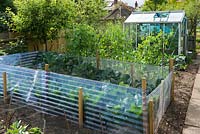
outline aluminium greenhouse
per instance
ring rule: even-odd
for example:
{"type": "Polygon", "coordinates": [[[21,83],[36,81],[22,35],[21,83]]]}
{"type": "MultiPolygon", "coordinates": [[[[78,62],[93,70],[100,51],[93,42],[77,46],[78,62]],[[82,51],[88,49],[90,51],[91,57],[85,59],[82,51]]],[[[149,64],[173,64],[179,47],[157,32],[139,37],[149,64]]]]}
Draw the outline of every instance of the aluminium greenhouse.
{"type": "Polygon", "coordinates": [[[142,43],[142,38],[145,37],[158,33],[161,31],[166,35],[172,35],[169,41],[169,48],[174,49],[173,54],[177,55],[178,54],[187,54],[187,19],[184,11],[156,11],[154,12],[134,12],[125,20],[124,25],[124,29],[128,32],[128,36],[133,39],[133,45],[136,49],[138,45],[142,43]]]}

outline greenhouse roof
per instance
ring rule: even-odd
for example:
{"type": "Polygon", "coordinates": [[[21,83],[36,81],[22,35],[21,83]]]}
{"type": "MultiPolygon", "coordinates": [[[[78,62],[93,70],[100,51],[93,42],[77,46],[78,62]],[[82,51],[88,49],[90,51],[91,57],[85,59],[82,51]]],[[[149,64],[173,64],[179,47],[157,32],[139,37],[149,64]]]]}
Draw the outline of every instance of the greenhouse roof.
{"type": "Polygon", "coordinates": [[[152,12],[133,12],[125,21],[125,23],[177,23],[182,22],[184,17],[185,17],[185,12],[183,11],[157,11],[152,12]]]}

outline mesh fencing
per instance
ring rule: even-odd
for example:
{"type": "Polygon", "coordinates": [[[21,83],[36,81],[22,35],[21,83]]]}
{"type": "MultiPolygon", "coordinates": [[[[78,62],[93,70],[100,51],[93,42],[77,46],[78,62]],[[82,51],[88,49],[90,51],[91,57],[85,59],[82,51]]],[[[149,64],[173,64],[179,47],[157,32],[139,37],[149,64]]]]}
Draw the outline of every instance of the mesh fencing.
{"type": "MultiPolygon", "coordinates": [[[[78,120],[79,118],[78,95],[80,88],[83,88],[84,108],[84,127],[85,127],[100,131],[103,133],[113,133],[117,134],[126,133],[131,133],[141,134],[146,133],[148,125],[148,116],[147,107],[149,99],[153,97],[154,103],[154,125],[156,130],[159,123],[170,102],[171,81],[172,73],[168,74],[168,67],[157,67],[149,65],[145,65],[101,59],[100,68],[101,70],[109,68],[122,74],[128,74],[130,79],[133,83],[129,86],[121,84],[122,85],[113,84],[106,80],[102,81],[92,80],[81,78],[76,74],[73,76],[25,68],[23,67],[29,67],[33,68],[44,65],[36,64],[38,55],[41,56],[38,52],[33,52],[31,53],[15,54],[15,55],[0,57],[0,76],[3,72],[7,72],[7,83],[8,93],[11,97],[11,104],[18,104],[27,105],[36,109],[40,112],[52,115],[59,115],[66,116],[67,119],[73,123],[78,124],[78,120]],[[147,85],[148,88],[146,93],[142,93],[141,84],[140,82],[137,87],[135,81],[140,80],[142,76],[146,76],[147,82],[153,85],[152,87],[147,85]],[[163,83],[159,84],[163,77],[164,79],[163,83]],[[154,89],[157,85],[159,86],[155,89],[154,89]],[[147,95],[147,98],[143,98],[147,95]]],[[[96,58],[79,58],[79,64],[89,63],[94,66],[96,66],[96,58]]],[[[0,98],[3,98],[3,79],[0,77],[0,98]]]]}
{"type": "Polygon", "coordinates": [[[171,93],[172,75],[172,71],[160,84],[152,93],[148,95],[148,100],[153,99],[154,106],[153,111],[154,109],[154,124],[155,130],[157,130],[159,125],[160,120],[161,122],[162,117],[166,111],[168,106],[169,106],[171,99],[171,93]]]}
{"type": "Polygon", "coordinates": [[[4,56],[0,56],[0,64],[10,65],[15,66],[30,67],[33,67],[35,62],[36,62],[36,59],[39,53],[39,52],[36,51],[34,52],[21,53],[9,55],[4,56]]]}
{"type": "Polygon", "coordinates": [[[169,71],[169,67],[165,67],[135,63],[126,62],[113,60],[109,59],[101,59],[98,61],[96,57],[77,57],[69,55],[62,55],[64,54],[55,55],[47,53],[40,53],[38,57],[40,57],[38,59],[39,63],[36,63],[37,68],[43,69],[44,65],[45,64],[49,64],[49,69],[53,72],[65,74],[84,78],[89,79],[100,81],[107,82],[119,85],[137,88],[141,88],[142,86],[141,81],[142,77],[145,77],[147,81],[147,94],[148,94],[154,89],[158,86],[162,79],[163,79],[167,76],[169,71]],[[99,64],[99,68],[97,68],[97,64],[99,64]]]}
{"type": "MultiPolygon", "coordinates": [[[[118,131],[119,127],[125,126],[123,127],[131,128],[137,130],[137,133],[143,133],[141,92],[141,89],[137,89],[115,85],[114,84],[106,83],[74,77],[44,71],[40,70],[35,70],[14,66],[5,65],[1,65],[0,72],[7,72],[8,87],[8,91],[11,97],[12,103],[19,103],[31,106],[42,112],[54,115],[62,115],[66,114],[68,120],[74,123],[78,123],[78,92],[81,86],[84,92],[84,123],[85,127],[91,128],[97,130],[102,130],[108,132],[114,132],[118,131]]],[[[2,84],[2,78],[1,80],[1,86],[2,84]]]]}

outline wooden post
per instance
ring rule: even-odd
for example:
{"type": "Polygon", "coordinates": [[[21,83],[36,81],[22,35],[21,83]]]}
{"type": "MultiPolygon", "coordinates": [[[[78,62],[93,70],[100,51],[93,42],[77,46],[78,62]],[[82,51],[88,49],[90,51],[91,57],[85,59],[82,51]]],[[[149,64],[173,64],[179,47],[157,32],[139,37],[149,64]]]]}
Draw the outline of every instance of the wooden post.
{"type": "Polygon", "coordinates": [[[143,133],[148,134],[148,119],[147,121],[148,116],[147,118],[148,114],[147,104],[146,93],[147,85],[146,78],[143,77],[142,80],[142,104],[143,118],[143,133]]]}
{"type": "Polygon", "coordinates": [[[100,68],[100,61],[99,52],[97,50],[96,55],[96,66],[99,71],[100,68]]]}
{"type": "Polygon", "coordinates": [[[7,104],[7,97],[8,99],[7,92],[7,76],[6,72],[3,72],[3,91],[4,99],[4,103],[7,104]]]}
{"type": "Polygon", "coordinates": [[[143,91],[147,92],[146,91],[147,85],[146,80],[147,79],[143,77],[142,80],[142,87],[143,91]]]}
{"type": "Polygon", "coordinates": [[[171,88],[171,100],[173,103],[174,99],[174,92],[175,78],[175,73],[173,71],[172,75],[172,79],[171,88]]]}
{"type": "Polygon", "coordinates": [[[132,79],[131,77],[132,81],[132,87],[134,87],[134,68],[132,63],[131,66],[131,75],[132,79]]]}
{"type": "Polygon", "coordinates": [[[174,59],[170,59],[169,62],[169,72],[173,71],[174,61],[174,59]]]}
{"type": "Polygon", "coordinates": [[[49,71],[49,64],[45,64],[45,71],[49,71]]]}
{"type": "MultiPolygon", "coordinates": [[[[49,68],[49,64],[45,64],[45,72],[46,70],[45,77],[45,82],[46,86],[44,87],[48,88],[48,74],[49,68]]],[[[48,92],[47,90],[46,92],[48,92]]]]}
{"type": "Polygon", "coordinates": [[[149,102],[149,111],[148,109],[149,115],[149,134],[154,134],[154,111],[153,104],[153,100],[152,98],[149,102]]]}
{"type": "Polygon", "coordinates": [[[81,88],[80,87],[79,92],[78,102],[79,110],[79,128],[83,128],[83,89],[81,88]]]}

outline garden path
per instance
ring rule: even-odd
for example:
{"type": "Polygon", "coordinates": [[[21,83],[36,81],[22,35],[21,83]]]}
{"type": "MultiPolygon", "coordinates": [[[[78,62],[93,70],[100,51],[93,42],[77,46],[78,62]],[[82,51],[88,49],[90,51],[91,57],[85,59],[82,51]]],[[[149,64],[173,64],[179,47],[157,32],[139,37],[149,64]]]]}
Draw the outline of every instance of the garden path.
{"type": "MultiPolygon", "coordinates": [[[[199,69],[197,74],[196,75],[195,81],[194,83],[192,95],[190,100],[187,112],[184,126],[183,130],[183,134],[200,134],[200,67],[199,65],[199,69]]],[[[197,56],[197,58],[194,62],[198,63],[196,64],[200,63],[200,52],[197,56]]]]}

